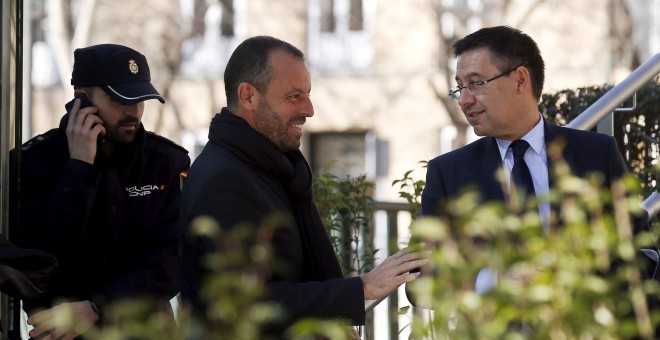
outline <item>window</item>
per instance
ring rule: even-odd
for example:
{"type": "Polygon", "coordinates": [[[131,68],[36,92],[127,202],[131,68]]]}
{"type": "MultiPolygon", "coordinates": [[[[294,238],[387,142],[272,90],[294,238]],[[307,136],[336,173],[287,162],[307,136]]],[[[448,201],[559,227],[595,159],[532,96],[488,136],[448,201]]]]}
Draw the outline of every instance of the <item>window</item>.
{"type": "Polygon", "coordinates": [[[245,30],[245,20],[246,0],[180,0],[181,13],[185,29],[184,35],[189,37],[182,43],[182,52],[183,56],[182,69],[182,74],[195,79],[213,79],[222,78],[225,66],[231,54],[237,45],[242,41],[245,30]]]}
{"type": "Polygon", "coordinates": [[[350,0],[349,15],[349,31],[362,31],[364,27],[364,23],[363,8],[362,0],[350,0]]]}
{"type": "Polygon", "coordinates": [[[310,165],[314,173],[320,175],[323,171],[325,167],[329,166],[332,174],[342,178],[347,176],[356,177],[365,174],[365,132],[357,132],[353,133],[349,132],[341,133],[325,132],[327,133],[315,133],[310,136],[310,165]]]}
{"type": "Polygon", "coordinates": [[[308,0],[308,28],[309,45],[308,58],[311,70],[317,74],[360,73],[366,73],[370,69],[374,53],[370,28],[370,22],[375,11],[375,0],[308,0]]]}
{"type": "Polygon", "coordinates": [[[325,167],[329,166],[330,173],[341,178],[349,176],[353,178],[366,174],[368,178],[374,178],[387,176],[388,168],[388,142],[378,139],[374,133],[368,132],[320,132],[309,135],[308,159],[313,172],[316,176],[322,174],[325,167]]]}

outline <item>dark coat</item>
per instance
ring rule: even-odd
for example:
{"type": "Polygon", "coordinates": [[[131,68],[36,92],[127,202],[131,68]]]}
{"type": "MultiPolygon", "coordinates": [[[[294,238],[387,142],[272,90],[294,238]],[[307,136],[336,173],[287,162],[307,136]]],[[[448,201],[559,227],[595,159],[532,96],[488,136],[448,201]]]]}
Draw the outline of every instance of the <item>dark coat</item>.
{"type": "MultiPolygon", "coordinates": [[[[277,327],[275,332],[281,331],[291,323],[304,317],[314,317],[330,319],[347,319],[356,324],[363,324],[365,319],[363,289],[361,278],[343,278],[334,252],[331,247],[322,249],[321,256],[335,265],[338,271],[334,278],[318,277],[317,263],[312,263],[304,256],[304,247],[309,246],[300,234],[309,233],[309,228],[322,228],[314,231],[319,239],[310,241],[323,245],[330,244],[322,224],[302,225],[296,223],[289,191],[284,180],[275,172],[267,170],[263,163],[268,161],[267,152],[281,152],[275,146],[249,126],[245,121],[224,109],[223,113],[216,115],[210,129],[210,135],[226,135],[227,121],[236,126],[240,137],[235,141],[236,149],[231,149],[211,139],[192,165],[184,186],[182,198],[182,230],[186,230],[195,218],[201,216],[210,216],[226,231],[240,227],[253,228],[275,216],[279,216],[279,226],[272,237],[273,260],[283,265],[266,274],[267,299],[279,302],[286,310],[285,320],[277,327]],[[247,144],[256,142],[265,147],[254,152],[247,152],[247,144]],[[265,149],[269,149],[265,154],[258,154],[265,149]],[[223,121],[214,126],[223,117],[223,121]]],[[[182,297],[194,307],[200,316],[204,316],[206,306],[198,296],[204,280],[209,271],[201,262],[205,255],[217,250],[213,240],[201,237],[192,237],[189,232],[182,239],[182,297]]]]}
{"type": "Polygon", "coordinates": [[[65,128],[68,116],[66,114],[57,128],[35,137],[22,146],[19,193],[20,201],[19,229],[12,239],[18,246],[43,250],[56,256],[59,262],[58,271],[45,293],[38,298],[25,301],[26,310],[50,306],[57,297],[77,300],[92,300],[102,309],[109,303],[124,298],[150,296],[167,303],[179,290],[178,225],[181,175],[188,169],[190,161],[186,150],[164,138],[145,131],[142,125],[135,142],[119,147],[108,158],[99,152],[93,165],[69,157],[65,128]]]}

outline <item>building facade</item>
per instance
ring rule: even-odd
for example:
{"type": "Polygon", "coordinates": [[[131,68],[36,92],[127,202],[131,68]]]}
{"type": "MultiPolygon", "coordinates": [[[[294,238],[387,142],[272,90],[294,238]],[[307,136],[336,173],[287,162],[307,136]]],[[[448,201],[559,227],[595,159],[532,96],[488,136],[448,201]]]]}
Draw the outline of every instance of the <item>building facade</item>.
{"type": "MultiPolygon", "coordinates": [[[[419,163],[458,146],[454,141],[457,127],[448,110],[461,113],[444,99],[448,86],[453,86],[453,62],[447,44],[483,26],[507,24],[524,30],[537,41],[546,60],[546,92],[568,88],[617,82],[630,71],[625,62],[615,60],[613,31],[627,29],[636,42],[642,63],[658,47],[658,33],[653,28],[659,5],[651,1],[629,1],[636,5],[619,9],[610,7],[614,1],[545,1],[379,0],[182,0],[166,2],[151,0],[142,2],[97,0],[91,13],[86,40],[81,45],[110,42],[132,45],[149,57],[155,84],[167,98],[167,104],[148,103],[144,118],[145,126],[181,143],[195,156],[206,141],[206,132],[210,119],[226,102],[222,80],[224,65],[235,46],[249,36],[267,34],[288,41],[305,52],[312,75],[312,97],[316,115],[306,123],[303,149],[317,173],[331,161],[335,161],[332,171],[339,176],[356,176],[364,174],[377,183],[376,199],[395,200],[399,194],[389,184],[409,170],[419,168],[419,163]],[[628,11],[618,16],[637,16],[628,28],[613,27],[612,12],[628,11]]],[[[37,26],[33,52],[33,93],[31,125],[33,135],[56,125],[71,94],[67,79],[56,81],[56,45],[51,37],[54,25],[43,24],[37,26]]],[[[74,32],[86,28],[78,26],[86,0],[71,1],[69,24],[74,32]]],[[[46,16],[50,7],[42,1],[41,9],[46,16]]],[[[475,138],[468,130],[466,143],[475,138]]],[[[423,178],[425,170],[421,169],[414,174],[423,178]]]]}

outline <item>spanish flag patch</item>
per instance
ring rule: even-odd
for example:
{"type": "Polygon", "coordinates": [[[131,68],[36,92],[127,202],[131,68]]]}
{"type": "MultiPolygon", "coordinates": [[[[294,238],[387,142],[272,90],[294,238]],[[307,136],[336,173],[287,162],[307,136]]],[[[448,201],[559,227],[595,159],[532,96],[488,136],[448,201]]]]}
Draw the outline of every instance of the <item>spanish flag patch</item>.
{"type": "Polygon", "coordinates": [[[180,174],[180,190],[182,191],[185,180],[187,177],[187,173],[186,171],[182,171],[180,174]]]}

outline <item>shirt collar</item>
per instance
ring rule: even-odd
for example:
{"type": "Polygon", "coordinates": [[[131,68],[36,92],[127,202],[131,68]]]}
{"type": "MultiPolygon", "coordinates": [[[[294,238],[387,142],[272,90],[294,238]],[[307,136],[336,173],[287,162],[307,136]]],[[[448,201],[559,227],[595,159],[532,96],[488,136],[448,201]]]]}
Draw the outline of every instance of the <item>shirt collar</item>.
{"type": "MultiPolygon", "coordinates": [[[[544,120],[540,113],[539,114],[540,118],[536,125],[526,134],[521,138],[529,143],[531,147],[537,155],[540,155],[542,150],[544,146],[544,120]]],[[[502,160],[504,160],[507,151],[510,145],[513,141],[505,140],[496,138],[496,140],[501,157],[502,160]]]]}

